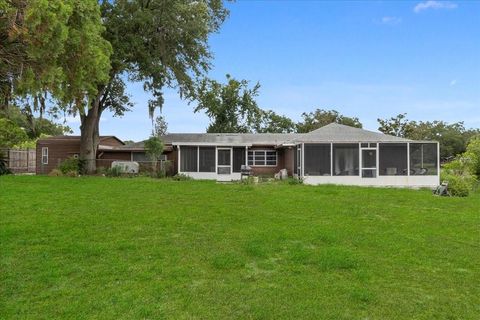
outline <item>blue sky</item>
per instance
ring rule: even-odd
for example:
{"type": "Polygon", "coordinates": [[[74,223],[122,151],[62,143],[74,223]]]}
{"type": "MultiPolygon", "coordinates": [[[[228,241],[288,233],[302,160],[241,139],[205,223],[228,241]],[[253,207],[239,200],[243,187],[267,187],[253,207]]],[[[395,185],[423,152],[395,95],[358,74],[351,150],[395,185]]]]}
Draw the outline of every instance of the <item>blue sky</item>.
{"type": "MultiPolygon", "coordinates": [[[[318,108],[335,109],[346,115],[359,117],[366,129],[377,130],[377,117],[383,118],[406,112],[411,120],[444,120],[449,122],[464,121],[467,127],[480,127],[480,2],[396,1],[341,2],[289,1],[240,1],[226,4],[231,12],[219,33],[212,36],[210,44],[215,57],[209,77],[224,81],[227,72],[237,78],[261,83],[259,106],[288,116],[295,120],[300,120],[301,114],[318,108]]],[[[113,118],[107,113],[101,120],[101,134],[112,134],[124,139],[140,140],[147,138],[151,131],[146,102],[150,99],[139,84],[129,84],[128,90],[136,104],[135,108],[122,118],[113,118]]],[[[194,103],[189,105],[179,99],[175,91],[167,90],[163,114],[169,124],[169,132],[204,132],[210,121],[204,114],[193,114],[194,103]]],[[[78,121],[70,119],[69,125],[78,133],[78,121]]]]}

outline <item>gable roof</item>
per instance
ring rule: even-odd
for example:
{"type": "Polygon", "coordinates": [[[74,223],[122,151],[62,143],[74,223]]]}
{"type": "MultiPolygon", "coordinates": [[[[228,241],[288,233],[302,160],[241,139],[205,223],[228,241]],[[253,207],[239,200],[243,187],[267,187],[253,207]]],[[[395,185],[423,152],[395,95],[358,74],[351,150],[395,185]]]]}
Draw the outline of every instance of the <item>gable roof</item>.
{"type": "Polygon", "coordinates": [[[331,123],[327,125],[303,135],[295,140],[297,142],[365,142],[408,142],[412,140],[363,129],[335,123],[331,123]]]}

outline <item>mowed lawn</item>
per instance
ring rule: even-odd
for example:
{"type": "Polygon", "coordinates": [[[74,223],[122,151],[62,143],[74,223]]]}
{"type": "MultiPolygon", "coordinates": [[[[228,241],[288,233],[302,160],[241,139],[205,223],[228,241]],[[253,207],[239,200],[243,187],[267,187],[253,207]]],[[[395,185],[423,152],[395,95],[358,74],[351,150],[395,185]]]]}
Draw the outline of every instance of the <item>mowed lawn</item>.
{"type": "Polygon", "coordinates": [[[142,178],[128,179],[6,176],[0,179],[0,319],[393,319],[480,319],[480,195],[476,194],[468,198],[436,198],[427,190],[382,189],[332,186],[219,184],[205,181],[171,181],[142,178]]]}

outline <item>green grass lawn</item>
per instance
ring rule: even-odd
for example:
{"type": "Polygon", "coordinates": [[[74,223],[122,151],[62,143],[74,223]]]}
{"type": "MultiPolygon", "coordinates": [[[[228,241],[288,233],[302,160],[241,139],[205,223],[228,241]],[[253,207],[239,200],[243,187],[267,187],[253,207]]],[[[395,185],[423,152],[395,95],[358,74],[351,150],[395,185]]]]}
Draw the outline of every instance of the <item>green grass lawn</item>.
{"type": "Polygon", "coordinates": [[[432,196],[429,190],[380,189],[332,186],[310,186],[279,184],[254,186],[197,181],[178,182],[152,179],[70,178],[7,176],[0,179],[0,319],[351,319],[480,319],[480,197],[478,193],[468,198],[441,198],[432,196]]]}

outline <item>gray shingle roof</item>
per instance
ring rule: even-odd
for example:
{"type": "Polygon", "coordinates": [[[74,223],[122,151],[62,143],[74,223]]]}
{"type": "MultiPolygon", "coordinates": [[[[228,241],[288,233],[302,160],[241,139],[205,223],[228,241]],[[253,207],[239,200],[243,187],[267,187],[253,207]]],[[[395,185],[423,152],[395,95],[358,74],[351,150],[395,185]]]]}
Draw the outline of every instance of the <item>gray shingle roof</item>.
{"type": "Polygon", "coordinates": [[[202,134],[196,133],[189,133],[185,134],[177,133],[172,133],[161,137],[165,144],[176,143],[198,143],[207,144],[207,143],[228,145],[229,144],[241,144],[248,145],[252,144],[257,145],[278,145],[290,140],[297,138],[300,134],[287,134],[265,133],[257,133],[253,134],[249,133],[206,133],[202,134]]]}
{"type": "Polygon", "coordinates": [[[314,130],[295,139],[295,142],[407,142],[412,140],[394,136],[388,135],[382,133],[370,131],[363,129],[357,128],[335,123],[331,123],[318,129],[314,130]]]}
{"type": "Polygon", "coordinates": [[[332,123],[308,133],[290,133],[286,134],[270,133],[243,133],[176,133],[168,134],[162,137],[165,144],[196,143],[207,144],[209,143],[223,145],[233,144],[258,145],[278,145],[291,143],[312,142],[406,142],[411,140],[348,126],[335,123],[332,123]]]}
{"type": "MultiPolygon", "coordinates": [[[[407,142],[412,140],[402,138],[352,127],[335,123],[332,123],[308,133],[290,133],[286,134],[272,133],[175,133],[167,134],[161,138],[165,145],[178,144],[200,144],[223,145],[272,145],[276,146],[284,144],[293,144],[305,142],[315,143],[316,142],[322,143],[323,142],[407,142]]],[[[123,146],[116,148],[120,149],[131,149],[136,150],[144,148],[144,141],[123,146]]]]}

